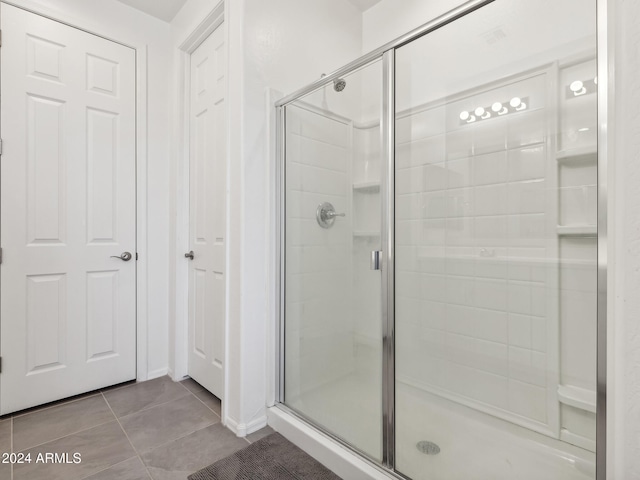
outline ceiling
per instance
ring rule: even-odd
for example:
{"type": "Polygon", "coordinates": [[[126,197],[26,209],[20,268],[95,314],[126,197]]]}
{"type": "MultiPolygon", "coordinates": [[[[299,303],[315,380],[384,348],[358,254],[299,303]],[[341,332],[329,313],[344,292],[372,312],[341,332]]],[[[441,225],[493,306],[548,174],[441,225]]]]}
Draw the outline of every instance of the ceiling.
{"type": "Polygon", "coordinates": [[[382,0],[346,0],[360,10],[362,12],[366,11],[367,10],[375,5],[381,1],[382,0]]]}
{"type": "Polygon", "coordinates": [[[122,3],[162,20],[167,22],[171,21],[186,2],[188,0],[117,0],[122,3]]]}
{"type": "MultiPolygon", "coordinates": [[[[118,0],[118,1],[166,22],[171,22],[177,13],[188,0],[118,0]]],[[[362,12],[368,10],[382,0],[346,0],[362,12]]]]}

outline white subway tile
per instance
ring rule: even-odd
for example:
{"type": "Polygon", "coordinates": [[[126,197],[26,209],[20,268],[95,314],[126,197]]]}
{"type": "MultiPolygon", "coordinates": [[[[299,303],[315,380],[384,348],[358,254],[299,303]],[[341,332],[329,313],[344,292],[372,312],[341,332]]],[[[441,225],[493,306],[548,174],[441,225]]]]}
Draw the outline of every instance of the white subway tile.
{"type": "Polygon", "coordinates": [[[524,383],[514,380],[509,380],[508,389],[508,404],[511,411],[529,418],[545,423],[547,422],[547,414],[546,389],[526,383],[524,383]]]}
{"type": "Polygon", "coordinates": [[[521,181],[539,179],[545,178],[546,164],[546,150],[543,144],[542,145],[528,147],[515,149],[508,151],[508,177],[509,181],[521,181]]]}
{"type": "Polygon", "coordinates": [[[547,196],[546,185],[544,180],[531,181],[512,183],[508,185],[508,213],[513,214],[522,214],[545,213],[546,209],[546,202],[547,196]]]}
{"type": "Polygon", "coordinates": [[[418,166],[443,163],[446,159],[445,148],[445,138],[443,134],[431,137],[417,140],[405,143],[396,142],[396,168],[401,169],[418,166]]]}
{"type": "Polygon", "coordinates": [[[497,248],[495,247],[505,246],[508,244],[507,229],[509,219],[505,216],[485,216],[483,217],[477,217],[473,219],[474,223],[476,242],[475,240],[475,245],[480,247],[497,248]]]}
{"type": "Polygon", "coordinates": [[[555,231],[547,231],[546,219],[544,214],[522,214],[508,216],[508,233],[510,245],[516,247],[531,247],[542,246],[545,244],[547,236],[556,235],[555,231]]]}
{"type": "Polygon", "coordinates": [[[450,160],[458,158],[465,158],[471,156],[473,153],[473,137],[471,129],[467,128],[464,128],[459,130],[448,132],[446,135],[446,158],[450,160]]]}
{"type": "Polygon", "coordinates": [[[446,161],[447,179],[447,188],[451,189],[454,188],[467,187],[472,185],[471,166],[471,158],[464,158],[460,159],[446,161]]]}
{"type": "Polygon", "coordinates": [[[473,197],[474,193],[472,188],[462,188],[458,189],[453,189],[443,192],[446,196],[447,217],[465,217],[473,215],[474,203],[473,197]]]}
{"type": "Polygon", "coordinates": [[[505,150],[507,133],[506,122],[505,118],[495,118],[488,121],[474,124],[473,145],[474,154],[481,154],[505,150]]]}
{"type": "Polygon", "coordinates": [[[448,303],[452,304],[472,306],[474,305],[474,295],[475,287],[473,278],[457,277],[446,277],[446,296],[444,297],[448,303]]]}
{"type": "Polygon", "coordinates": [[[507,179],[507,152],[502,151],[481,155],[477,155],[472,158],[473,182],[475,186],[482,185],[504,183],[507,179]]]}
{"type": "Polygon", "coordinates": [[[435,192],[423,193],[421,194],[422,210],[421,218],[444,218],[448,216],[449,212],[449,207],[447,193],[443,191],[441,192],[435,192]]]}
{"type": "Polygon", "coordinates": [[[506,214],[509,208],[507,201],[507,186],[503,184],[475,187],[474,192],[474,214],[477,216],[501,215],[506,214]]]}
{"type": "Polygon", "coordinates": [[[530,317],[531,325],[531,347],[534,351],[543,352],[547,352],[547,319],[543,317],[530,317]]]}
{"type": "Polygon", "coordinates": [[[510,281],[508,285],[508,308],[510,312],[527,315],[531,315],[532,311],[532,307],[531,303],[532,299],[532,292],[531,294],[532,284],[525,282],[520,282],[510,281]]]}
{"type": "Polygon", "coordinates": [[[510,115],[508,119],[508,127],[507,144],[508,148],[514,148],[543,142],[546,138],[546,130],[547,124],[545,116],[546,112],[543,108],[535,111],[526,111],[521,113],[510,115]]]}
{"type": "Polygon", "coordinates": [[[507,281],[484,279],[477,278],[475,282],[475,305],[481,308],[504,311],[507,307],[507,281]]]}
{"type": "Polygon", "coordinates": [[[528,349],[532,349],[532,338],[531,317],[513,313],[509,313],[509,345],[528,349]]]}
{"type": "Polygon", "coordinates": [[[508,375],[508,351],[506,345],[499,343],[481,340],[476,340],[476,351],[477,355],[474,366],[482,370],[505,377],[508,375]]]}

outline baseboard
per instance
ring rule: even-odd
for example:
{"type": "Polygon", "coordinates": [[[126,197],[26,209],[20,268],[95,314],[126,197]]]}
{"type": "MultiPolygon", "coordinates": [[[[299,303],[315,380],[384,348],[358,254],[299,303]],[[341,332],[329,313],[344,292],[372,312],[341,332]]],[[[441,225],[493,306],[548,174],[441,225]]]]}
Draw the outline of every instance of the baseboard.
{"type": "Polygon", "coordinates": [[[255,419],[248,423],[241,423],[230,417],[227,417],[225,426],[229,429],[239,437],[244,437],[261,429],[267,426],[268,421],[266,414],[256,419],[255,419]]]}

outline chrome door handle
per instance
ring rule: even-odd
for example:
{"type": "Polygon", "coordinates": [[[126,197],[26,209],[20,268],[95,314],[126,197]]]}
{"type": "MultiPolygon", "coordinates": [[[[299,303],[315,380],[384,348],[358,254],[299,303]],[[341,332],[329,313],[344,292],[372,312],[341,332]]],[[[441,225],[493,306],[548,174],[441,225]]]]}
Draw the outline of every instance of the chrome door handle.
{"type": "Polygon", "coordinates": [[[195,259],[194,258],[194,254],[193,250],[192,250],[187,253],[184,254],[185,258],[189,258],[191,260],[195,259]]]}
{"type": "Polygon", "coordinates": [[[381,256],[382,252],[377,250],[375,251],[371,251],[370,268],[372,270],[381,270],[381,256]]]}
{"type": "Polygon", "coordinates": [[[127,261],[131,260],[132,256],[133,255],[129,252],[124,251],[121,255],[117,256],[112,256],[109,258],[117,258],[122,260],[126,262],[127,261]]]}

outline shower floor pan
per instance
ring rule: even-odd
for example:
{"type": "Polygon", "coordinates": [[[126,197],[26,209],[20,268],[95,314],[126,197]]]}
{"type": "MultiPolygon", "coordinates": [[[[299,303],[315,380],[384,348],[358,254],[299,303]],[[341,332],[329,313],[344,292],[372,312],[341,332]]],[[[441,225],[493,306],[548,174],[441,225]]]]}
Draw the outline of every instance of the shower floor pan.
{"type": "MultiPolygon", "coordinates": [[[[396,441],[397,470],[415,480],[536,480],[543,478],[570,480],[592,480],[595,476],[595,457],[593,453],[534,432],[404,384],[398,384],[396,391],[397,418],[396,441]],[[417,448],[418,443],[425,440],[437,444],[441,451],[436,455],[426,455],[417,448]]],[[[364,452],[377,457],[380,450],[380,422],[371,421],[379,410],[379,386],[357,374],[352,374],[303,394],[288,404],[364,452]]]]}

